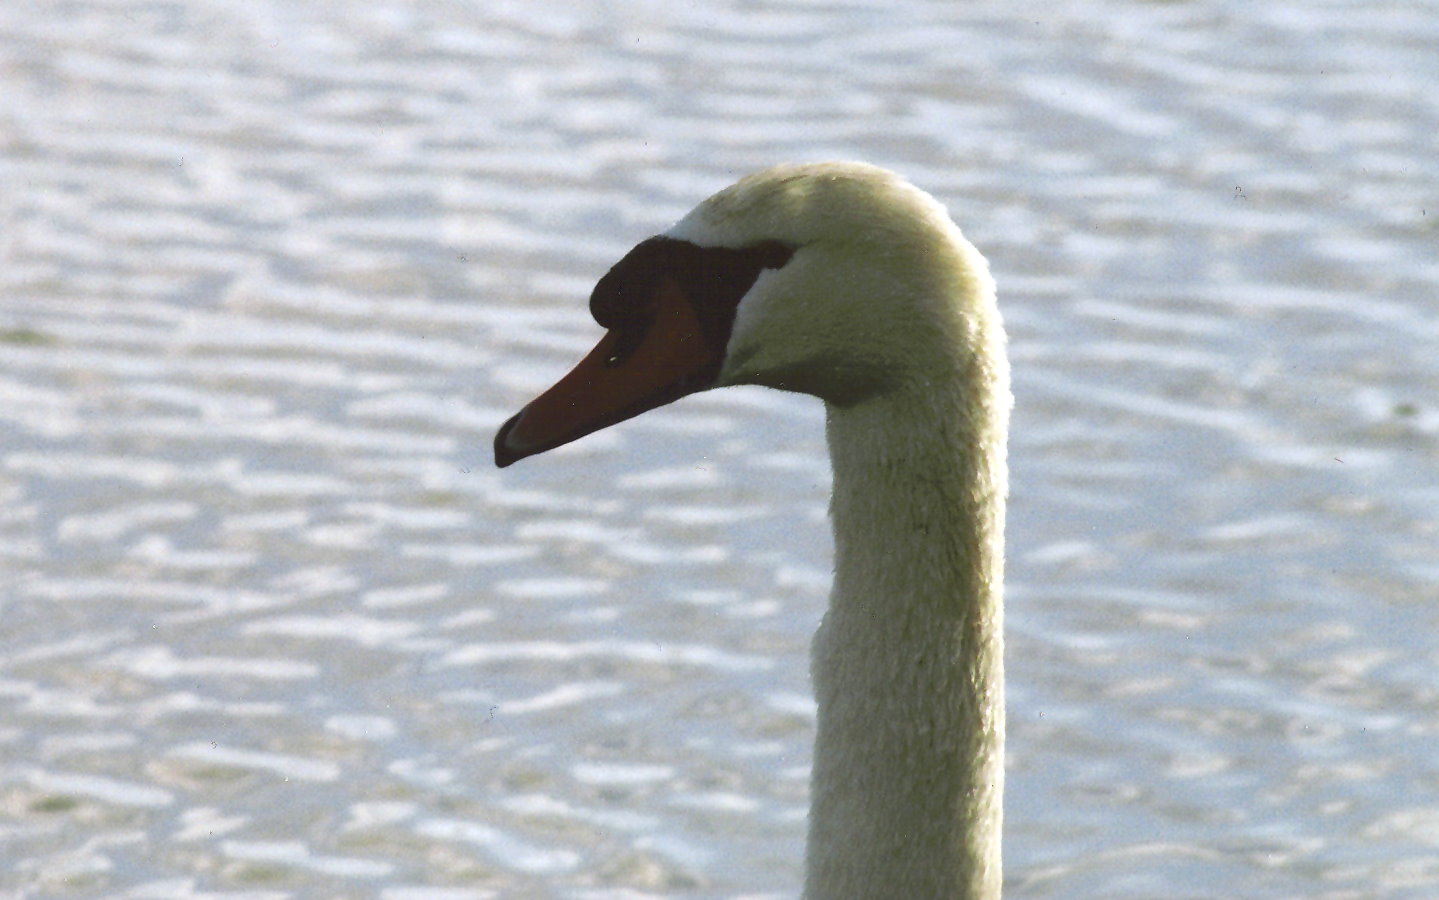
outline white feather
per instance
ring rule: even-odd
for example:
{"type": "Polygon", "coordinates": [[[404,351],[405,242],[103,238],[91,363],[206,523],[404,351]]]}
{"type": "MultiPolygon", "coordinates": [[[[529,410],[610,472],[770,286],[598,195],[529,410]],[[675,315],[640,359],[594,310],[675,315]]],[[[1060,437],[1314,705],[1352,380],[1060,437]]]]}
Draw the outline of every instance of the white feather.
{"type": "Polygon", "coordinates": [[[751,176],[702,203],[667,234],[705,246],[740,247],[775,239],[799,248],[788,265],[762,274],[738,308],[719,383],[752,383],[815,394],[827,403],[827,432],[834,470],[835,582],[829,608],[813,642],[812,667],[818,710],[805,886],[808,898],[996,898],[1000,895],[1004,720],[1002,584],[1007,430],[1011,399],[1003,330],[987,265],[933,198],[882,169],[855,162],[777,167],[751,176]]]}

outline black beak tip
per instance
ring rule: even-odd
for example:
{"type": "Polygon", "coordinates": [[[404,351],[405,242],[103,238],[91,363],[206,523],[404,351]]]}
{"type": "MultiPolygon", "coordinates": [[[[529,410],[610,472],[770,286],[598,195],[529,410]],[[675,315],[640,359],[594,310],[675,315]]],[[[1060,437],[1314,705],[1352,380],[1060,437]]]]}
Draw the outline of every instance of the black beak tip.
{"type": "Polygon", "coordinates": [[[523,413],[517,413],[504,423],[497,433],[494,442],[494,453],[495,465],[499,468],[505,468],[527,455],[512,448],[508,441],[509,435],[523,413]]]}

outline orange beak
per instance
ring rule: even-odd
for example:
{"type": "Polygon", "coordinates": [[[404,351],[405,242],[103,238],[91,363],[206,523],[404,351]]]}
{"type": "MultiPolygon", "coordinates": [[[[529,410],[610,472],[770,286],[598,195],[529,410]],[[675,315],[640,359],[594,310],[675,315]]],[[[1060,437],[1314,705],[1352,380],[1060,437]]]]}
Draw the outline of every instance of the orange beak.
{"type": "Polygon", "coordinates": [[[713,385],[724,354],[705,339],[696,313],[678,282],[673,277],[660,278],[655,290],[655,316],[637,346],[621,357],[621,332],[612,329],[586,357],[565,376],[503,425],[495,439],[495,460],[499,468],[558,446],[713,385]]]}

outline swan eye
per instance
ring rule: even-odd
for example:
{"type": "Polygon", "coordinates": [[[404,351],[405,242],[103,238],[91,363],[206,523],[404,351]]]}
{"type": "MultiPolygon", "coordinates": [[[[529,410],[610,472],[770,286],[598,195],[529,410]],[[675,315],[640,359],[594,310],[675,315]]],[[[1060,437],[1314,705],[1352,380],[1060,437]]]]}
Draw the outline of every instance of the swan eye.
{"type": "Polygon", "coordinates": [[[612,332],[615,337],[615,343],[610,352],[604,359],[604,366],[609,367],[614,367],[622,364],[637,350],[647,330],[647,328],[631,328],[612,332]]]}
{"type": "Polygon", "coordinates": [[[621,325],[611,327],[610,332],[614,342],[609,353],[604,360],[604,366],[615,367],[626,361],[640,346],[653,321],[652,315],[641,320],[630,320],[621,325]]]}

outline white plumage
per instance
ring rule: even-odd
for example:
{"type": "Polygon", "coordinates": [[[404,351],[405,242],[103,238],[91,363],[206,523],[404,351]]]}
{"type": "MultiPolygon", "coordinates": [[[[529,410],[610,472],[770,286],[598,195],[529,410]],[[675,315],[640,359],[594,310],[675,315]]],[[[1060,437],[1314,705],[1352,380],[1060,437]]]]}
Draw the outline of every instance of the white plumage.
{"type": "MultiPolygon", "coordinates": [[[[831,512],[835,538],[835,579],[830,606],[813,641],[812,670],[818,706],[805,893],[814,900],[870,898],[996,898],[1000,895],[1004,717],[1002,588],[1006,434],[1011,400],[1003,330],[987,265],[933,198],[882,169],[855,162],[776,167],[750,176],[705,201],[665,235],[701,248],[740,249],[775,241],[794,250],[782,265],[766,264],[739,300],[713,385],[756,384],[813,394],[826,402],[828,439],[834,470],[831,512]]],[[[499,437],[529,454],[512,430],[540,429],[523,424],[499,437]]]]}

